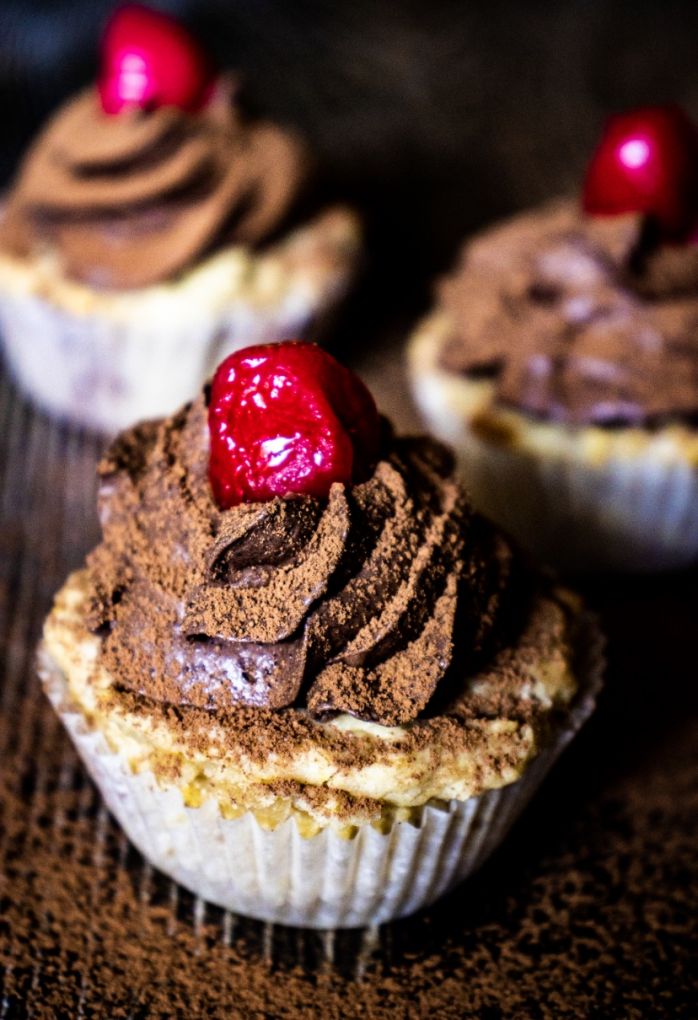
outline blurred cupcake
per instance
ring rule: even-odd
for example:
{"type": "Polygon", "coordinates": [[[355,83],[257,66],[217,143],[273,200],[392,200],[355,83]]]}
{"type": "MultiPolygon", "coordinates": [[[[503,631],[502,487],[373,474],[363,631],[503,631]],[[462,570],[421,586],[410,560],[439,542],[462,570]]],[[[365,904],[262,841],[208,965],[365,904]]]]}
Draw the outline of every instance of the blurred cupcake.
{"type": "Polygon", "coordinates": [[[684,567],[698,561],[698,249],[693,236],[698,219],[698,147],[694,128],[680,111],[673,107],[646,109],[612,119],[588,169],[582,206],[574,199],[557,201],[484,232],[466,245],[456,270],[439,285],[436,308],[418,327],[409,346],[410,373],[416,401],[435,434],[453,445],[475,505],[546,561],[575,569],[608,568],[647,570],[684,567]]]}
{"type": "Polygon", "coordinates": [[[397,439],[379,419],[370,396],[356,377],[312,345],[286,344],[251,348],[227,358],[202,396],[173,417],[125,432],[100,466],[103,540],[59,593],[46,625],[40,660],[43,684],[107,803],[131,839],[154,865],[211,902],[263,919],[312,927],[359,926],[407,914],[430,902],[476,868],[498,844],[566,743],[592,710],[601,670],[598,633],[576,600],[526,571],[497,531],[473,513],[452,473],[449,454],[430,439],[397,439]]]}
{"type": "Polygon", "coordinates": [[[343,207],[314,208],[310,198],[311,172],[305,148],[292,133],[266,122],[246,118],[232,100],[230,80],[214,76],[204,54],[179,25],[162,15],[137,6],[118,10],[104,33],[100,84],[79,94],[56,113],[30,150],[7,197],[0,221],[0,324],[10,369],[28,394],[49,412],[108,431],[170,411],[192,395],[223,355],[252,340],[271,341],[305,332],[342,295],[356,261],[360,233],[355,215],[343,207]]]}

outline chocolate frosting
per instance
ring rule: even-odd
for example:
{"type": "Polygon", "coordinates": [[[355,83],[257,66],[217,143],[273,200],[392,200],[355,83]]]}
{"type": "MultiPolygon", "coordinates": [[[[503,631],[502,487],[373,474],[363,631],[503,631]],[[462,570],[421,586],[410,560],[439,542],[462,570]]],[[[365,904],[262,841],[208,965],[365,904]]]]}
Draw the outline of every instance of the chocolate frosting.
{"type": "Polygon", "coordinates": [[[298,709],[316,716],[342,712],[386,724],[403,724],[422,714],[437,693],[446,699],[453,675],[462,682],[492,637],[510,574],[510,551],[502,539],[472,511],[451,473],[450,457],[443,448],[427,439],[395,439],[386,424],[381,456],[369,480],[350,488],[335,482],[326,501],[298,496],[220,510],[212,499],[207,476],[208,445],[205,395],[173,418],[138,427],[120,436],[101,465],[100,515],[104,539],[87,561],[93,592],[90,626],[102,636],[101,661],[121,687],[159,703],[227,712],[241,705],[277,710],[298,709]]]}
{"type": "Polygon", "coordinates": [[[439,299],[451,322],[452,334],[442,353],[443,366],[474,378],[492,379],[497,401],[537,417],[575,425],[656,425],[671,420],[692,421],[698,420],[698,246],[660,246],[649,223],[639,215],[605,218],[584,217],[573,200],[554,203],[487,231],[466,245],[456,271],[439,286],[439,299]]]}
{"type": "Polygon", "coordinates": [[[259,243],[278,227],[298,193],[305,171],[305,156],[299,141],[279,128],[263,122],[246,123],[233,106],[223,84],[204,110],[192,115],[170,106],[150,111],[131,109],[112,117],[102,111],[96,89],[85,90],[58,111],[28,152],[9,198],[4,220],[0,226],[0,246],[15,254],[29,257],[46,246],[58,251],[66,275],[100,288],[136,288],[170,279],[222,243],[259,243]]]}

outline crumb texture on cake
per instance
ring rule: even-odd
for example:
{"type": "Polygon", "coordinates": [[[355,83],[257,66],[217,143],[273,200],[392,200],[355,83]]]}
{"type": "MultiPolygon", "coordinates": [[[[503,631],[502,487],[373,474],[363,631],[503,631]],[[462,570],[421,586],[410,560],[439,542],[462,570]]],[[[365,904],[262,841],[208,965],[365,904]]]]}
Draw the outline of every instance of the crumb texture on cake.
{"type": "Polygon", "coordinates": [[[577,690],[575,624],[579,607],[560,592],[538,599],[515,645],[502,649],[482,671],[465,679],[460,694],[443,714],[390,728],[342,714],[327,720],[313,719],[306,711],[290,708],[275,713],[246,709],[221,713],[156,704],[127,691],[100,663],[101,638],[86,629],[89,577],[82,570],[72,575],[58,595],[44,630],[45,649],[66,677],[71,700],[90,725],[100,729],[112,749],[124,757],[134,771],[150,769],[163,786],[177,785],[190,807],[213,797],[225,817],[235,817],[251,809],[262,823],[273,827],[294,813],[309,835],[326,824],[344,827],[371,821],[381,826],[406,817],[428,802],[465,799],[515,781],[549,738],[551,728],[559,725],[577,690]]]}
{"type": "Polygon", "coordinates": [[[361,229],[355,212],[337,205],[320,212],[259,250],[241,243],[229,243],[170,278],[143,287],[118,290],[97,288],[69,277],[59,252],[48,244],[41,247],[28,258],[0,248],[0,287],[5,294],[38,299],[79,319],[103,316],[118,324],[156,320],[164,332],[186,323],[201,328],[202,316],[221,317],[232,304],[244,306],[252,317],[255,312],[286,308],[288,313],[319,309],[342,292],[355,266],[361,242],[361,229]]]}

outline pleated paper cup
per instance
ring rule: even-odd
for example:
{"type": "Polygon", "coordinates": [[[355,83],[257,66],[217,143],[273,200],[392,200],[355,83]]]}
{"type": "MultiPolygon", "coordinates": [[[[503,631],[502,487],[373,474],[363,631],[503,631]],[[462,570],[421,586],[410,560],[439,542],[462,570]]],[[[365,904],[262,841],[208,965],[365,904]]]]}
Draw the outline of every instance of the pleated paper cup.
{"type": "Polygon", "coordinates": [[[580,686],[576,700],[546,746],[528,766],[519,781],[462,802],[424,806],[418,822],[396,821],[387,834],[365,823],[350,840],[328,826],[312,837],[301,837],[292,816],[272,831],[261,826],[250,811],[238,819],[223,819],[214,797],[197,807],[186,806],[178,786],[159,782],[149,770],[134,775],[124,757],[111,751],[102,733],[91,725],[70,698],[67,681],[44,647],[39,651],[39,672],[46,691],[108,807],[135,846],[153,865],[197,895],[224,908],[267,921],[313,928],[353,928],[378,923],[410,914],[432,902],[478,868],[502,840],[569,741],[592,712],[601,683],[603,656],[601,637],[593,619],[585,616],[580,625],[577,670],[580,686]]]}
{"type": "Polygon", "coordinates": [[[19,386],[35,404],[51,415],[110,434],[141,420],[168,415],[194,396],[219,362],[231,352],[250,345],[313,336],[348,288],[358,258],[360,239],[358,220],[349,210],[330,210],[265,253],[256,254],[241,247],[221,252],[177,282],[114,295],[62,280],[50,257],[32,264],[4,256],[0,260],[0,326],[8,367],[19,386]]]}
{"type": "Polygon", "coordinates": [[[159,417],[171,413],[194,396],[200,386],[226,354],[252,344],[272,342],[305,334],[313,317],[313,309],[301,301],[290,301],[275,309],[258,310],[240,304],[221,317],[200,317],[196,321],[170,322],[165,326],[158,320],[115,322],[95,316],[76,316],[33,296],[3,296],[0,300],[0,322],[8,367],[17,383],[36,405],[51,415],[107,433],[114,433],[140,420],[159,417]]]}
{"type": "Polygon", "coordinates": [[[698,562],[698,430],[671,425],[654,432],[637,428],[607,429],[538,423],[519,413],[491,406],[491,384],[468,379],[443,369],[439,362],[446,326],[438,314],[425,321],[412,338],[408,352],[410,378],[417,405],[431,432],[453,447],[464,483],[477,509],[502,527],[539,560],[555,567],[579,571],[610,570],[645,572],[685,568],[698,562]]]}

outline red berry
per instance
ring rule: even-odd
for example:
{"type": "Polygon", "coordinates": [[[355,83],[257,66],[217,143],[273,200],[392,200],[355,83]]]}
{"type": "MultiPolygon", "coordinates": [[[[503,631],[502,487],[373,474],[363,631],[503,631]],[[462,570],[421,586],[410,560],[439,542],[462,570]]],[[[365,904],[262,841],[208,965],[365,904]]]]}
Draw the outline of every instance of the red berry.
{"type": "Polygon", "coordinates": [[[214,77],[211,65],[203,50],[181,25],[166,15],[136,4],[120,7],[108,22],[102,41],[102,66],[98,85],[103,110],[109,114],[116,114],[126,107],[153,108],[170,105],[189,111],[200,109],[210,97],[214,77]]]}
{"type": "Polygon", "coordinates": [[[215,499],[223,509],[245,502],[262,502],[294,493],[326,498],[333,481],[347,484],[366,478],[378,455],[380,421],[373,398],[359,378],[316,345],[292,341],[248,347],[229,356],[217,369],[212,383],[209,410],[210,450],[209,476],[215,499]]]}
{"type": "Polygon", "coordinates": [[[646,213],[656,220],[666,238],[683,239],[694,226],[698,210],[698,132],[681,109],[674,105],[643,108],[610,118],[589,164],[584,185],[583,204],[585,211],[594,214],[646,213]]]}

